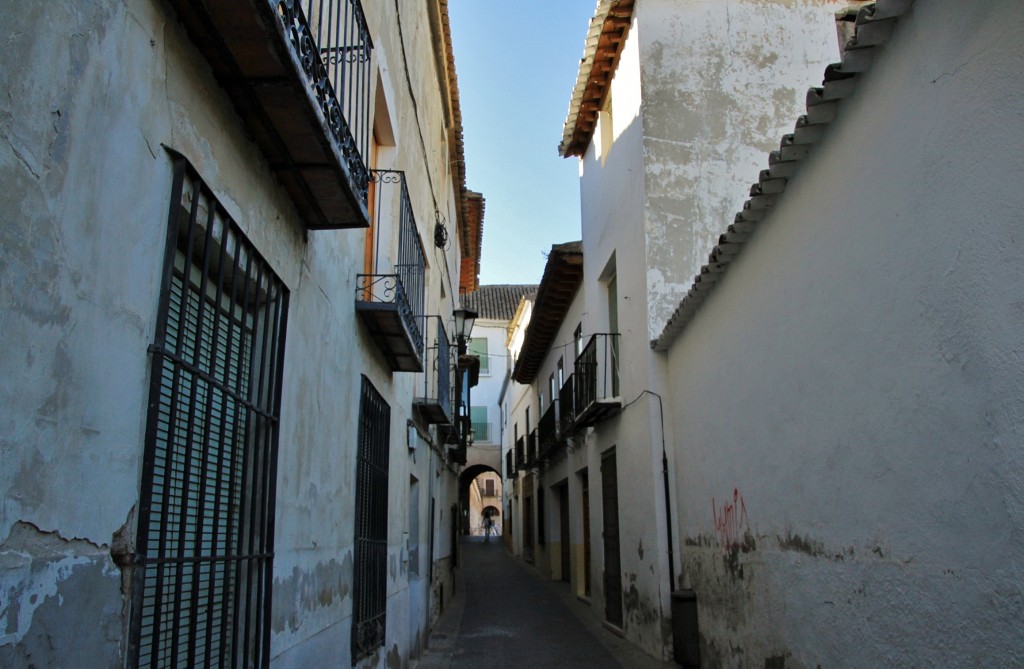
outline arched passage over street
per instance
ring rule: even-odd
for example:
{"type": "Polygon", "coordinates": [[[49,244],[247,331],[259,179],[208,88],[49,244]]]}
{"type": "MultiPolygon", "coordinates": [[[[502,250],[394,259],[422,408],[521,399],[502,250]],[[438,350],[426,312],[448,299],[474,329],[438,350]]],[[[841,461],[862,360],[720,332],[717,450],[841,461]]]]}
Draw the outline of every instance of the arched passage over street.
{"type": "Polygon", "coordinates": [[[487,531],[485,509],[490,510],[493,532],[500,535],[502,524],[502,481],[500,473],[489,465],[478,464],[467,467],[459,476],[459,500],[460,518],[459,533],[463,535],[482,535],[487,531]]]}

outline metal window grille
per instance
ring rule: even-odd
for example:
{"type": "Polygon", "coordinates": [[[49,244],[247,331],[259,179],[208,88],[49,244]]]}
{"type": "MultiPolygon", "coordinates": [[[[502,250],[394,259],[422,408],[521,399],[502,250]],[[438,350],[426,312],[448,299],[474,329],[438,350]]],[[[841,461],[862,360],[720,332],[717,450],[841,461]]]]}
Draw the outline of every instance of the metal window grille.
{"type": "Polygon", "coordinates": [[[277,443],[288,290],[238,228],[191,165],[173,152],[174,165],[165,261],[151,371],[148,419],[142,475],[129,656],[132,667],[268,667],[277,443]]]}
{"type": "Polygon", "coordinates": [[[365,376],[362,376],[357,458],[355,548],[353,594],[353,612],[352,653],[353,663],[384,644],[386,624],[387,535],[390,407],[365,376]]]}

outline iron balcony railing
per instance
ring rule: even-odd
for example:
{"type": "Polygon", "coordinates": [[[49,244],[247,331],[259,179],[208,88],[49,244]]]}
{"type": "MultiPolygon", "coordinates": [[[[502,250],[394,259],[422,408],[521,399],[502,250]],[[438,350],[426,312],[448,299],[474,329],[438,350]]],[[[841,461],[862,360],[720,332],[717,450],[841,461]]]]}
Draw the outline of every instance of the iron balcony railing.
{"type": "Polygon", "coordinates": [[[399,245],[397,259],[381,252],[380,246],[382,225],[378,226],[373,266],[378,272],[357,275],[356,302],[360,312],[394,371],[423,371],[424,340],[419,323],[423,318],[425,262],[425,256],[412,208],[404,171],[374,170],[373,177],[377,192],[375,215],[383,222],[389,211],[397,211],[394,217],[399,227],[399,245]],[[385,188],[390,184],[397,184],[397,208],[394,202],[395,189],[385,188]]]}
{"type": "Polygon", "coordinates": [[[553,455],[559,445],[561,428],[560,430],[559,400],[555,399],[541,417],[537,427],[538,439],[538,459],[544,460],[553,455]]]}
{"type": "MultiPolygon", "coordinates": [[[[444,325],[443,319],[437,316],[428,316],[424,322],[429,323],[431,319],[436,320],[436,327],[433,340],[427,343],[422,383],[418,387],[417,395],[414,399],[414,404],[429,424],[450,424],[453,418],[452,410],[453,390],[452,378],[454,361],[451,348],[444,325]]],[[[429,326],[425,329],[430,330],[429,326]]]]}
{"type": "Polygon", "coordinates": [[[593,425],[621,409],[621,400],[619,396],[619,333],[599,333],[592,336],[575,362],[574,371],[575,380],[574,399],[577,426],[593,425]]]}
{"type": "Polygon", "coordinates": [[[293,52],[297,57],[333,138],[340,150],[347,169],[351,188],[365,208],[367,202],[369,173],[363,157],[368,156],[372,131],[370,113],[372,105],[373,75],[372,44],[360,0],[269,0],[283,24],[293,52]]]}
{"type": "Polygon", "coordinates": [[[575,378],[574,374],[570,374],[559,391],[558,405],[559,403],[559,436],[564,441],[573,427],[575,420],[574,399],[575,378]]]}
{"type": "Polygon", "coordinates": [[[527,440],[526,467],[535,467],[539,464],[538,457],[538,446],[539,442],[538,431],[536,428],[527,435],[527,440]]]}
{"type": "Polygon", "coordinates": [[[366,228],[369,223],[369,172],[367,167],[372,135],[372,114],[377,67],[372,42],[360,0],[167,0],[221,87],[232,102],[243,124],[296,206],[297,212],[308,229],[366,228]]]}

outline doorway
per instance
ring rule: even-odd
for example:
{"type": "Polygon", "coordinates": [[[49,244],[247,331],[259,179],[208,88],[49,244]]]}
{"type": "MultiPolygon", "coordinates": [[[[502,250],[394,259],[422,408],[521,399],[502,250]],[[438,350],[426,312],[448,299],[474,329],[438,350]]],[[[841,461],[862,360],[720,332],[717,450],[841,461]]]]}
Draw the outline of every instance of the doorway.
{"type": "Polygon", "coordinates": [[[585,468],[579,473],[581,486],[582,527],[583,531],[583,575],[582,594],[586,597],[591,597],[591,542],[590,519],[589,480],[588,470],[585,468]]]}
{"type": "Polygon", "coordinates": [[[617,480],[617,465],[615,452],[612,450],[602,458],[601,468],[602,490],[604,567],[605,615],[606,621],[621,628],[623,623],[621,566],[620,555],[617,480]]]}
{"type": "Polygon", "coordinates": [[[569,495],[569,487],[566,481],[556,487],[559,507],[560,563],[560,581],[571,582],[571,559],[569,495]]]}

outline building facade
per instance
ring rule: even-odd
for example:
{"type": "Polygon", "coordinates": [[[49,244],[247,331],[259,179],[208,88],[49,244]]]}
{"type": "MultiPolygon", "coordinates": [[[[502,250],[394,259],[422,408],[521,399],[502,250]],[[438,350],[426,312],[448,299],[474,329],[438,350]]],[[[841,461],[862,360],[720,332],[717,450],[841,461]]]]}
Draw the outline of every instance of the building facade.
{"type": "Polygon", "coordinates": [[[717,212],[736,211],[741,193],[758,174],[757,162],[798,115],[806,84],[838,56],[834,10],[847,3],[749,2],[739,11],[728,2],[599,1],[589,31],[559,150],[563,156],[580,159],[582,241],[553,246],[512,379],[532,387],[531,421],[526,434],[519,486],[525,535],[521,545],[545,574],[572,582],[577,594],[590,600],[595,615],[649,653],[662,659],[672,655],[671,593],[678,588],[672,523],[674,475],[667,464],[676,436],[667,428],[666,399],[670,393],[664,356],[649,348],[701,264],[701,256],[717,237],[717,212]]]}
{"type": "Polygon", "coordinates": [[[468,353],[479,358],[478,384],[472,389],[470,412],[472,443],[468,450],[466,467],[461,474],[461,496],[465,521],[463,528],[465,534],[481,535],[484,527],[484,510],[499,530],[503,527],[502,444],[507,421],[500,399],[508,384],[511,367],[506,347],[509,324],[522,297],[535,291],[537,285],[494,284],[481,286],[462,295],[462,303],[476,314],[472,335],[467,344],[468,353]],[[482,475],[498,487],[491,489],[494,494],[481,496],[487,489],[480,479],[482,475]]]}
{"type": "Polygon", "coordinates": [[[451,322],[466,268],[476,272],[482,213],[465,184],[459,103],[444,0],[413,5],[334,0],[299,1],[131,0],[124,2],[47,2],[6,16],[0,70],[4,224],[0,228],[0,323],[5,353],[1,356],[0,663],[4,666],[145,666],[404,666],[420,652],[432,623],[451,597],[457,473],[448,449],[454,416],[451,322]]]}
{"type": "Polygon", "coordinates": [[[1020,3],[880,2],[857,13],[842,59],[819,78],[794,126],[768,156],[745,204],[721,223],[722,236],[654,344],[665,353],[671,388],[667,424],[676,437],[672,458],[679,583],[696,597],[700,666],[1008,666],[1024,664],[1021,570],[1024,489],[1020,482],[1024,392],[1021,385],[1023,262],[1020,228],[1024,95],[1017,84],[1024,47],[1004,28],[1024,20],[1020,3]]]}
{"type": "Polygon", "coordinates": [[[1017,239],[1022,95],[1015,81],[1022,48],[1007,27],[1023,19],[1019,4],[888,1],[873,3],[679,3],[639,0],[598,2],[560,150],[581,160],[582,240],[554,246],[535,300],[514,324],[514,463],[514,550],[551,578],[569,580],[597,617],[652,654],[691,667],[931,666],[955,659],[965,666],[1014,666],[1022,662],[1019,568],[1022,488],[1013,472],[1019,471],[1021,316],[1017,307],[1024,266],[1017,239]]]}

